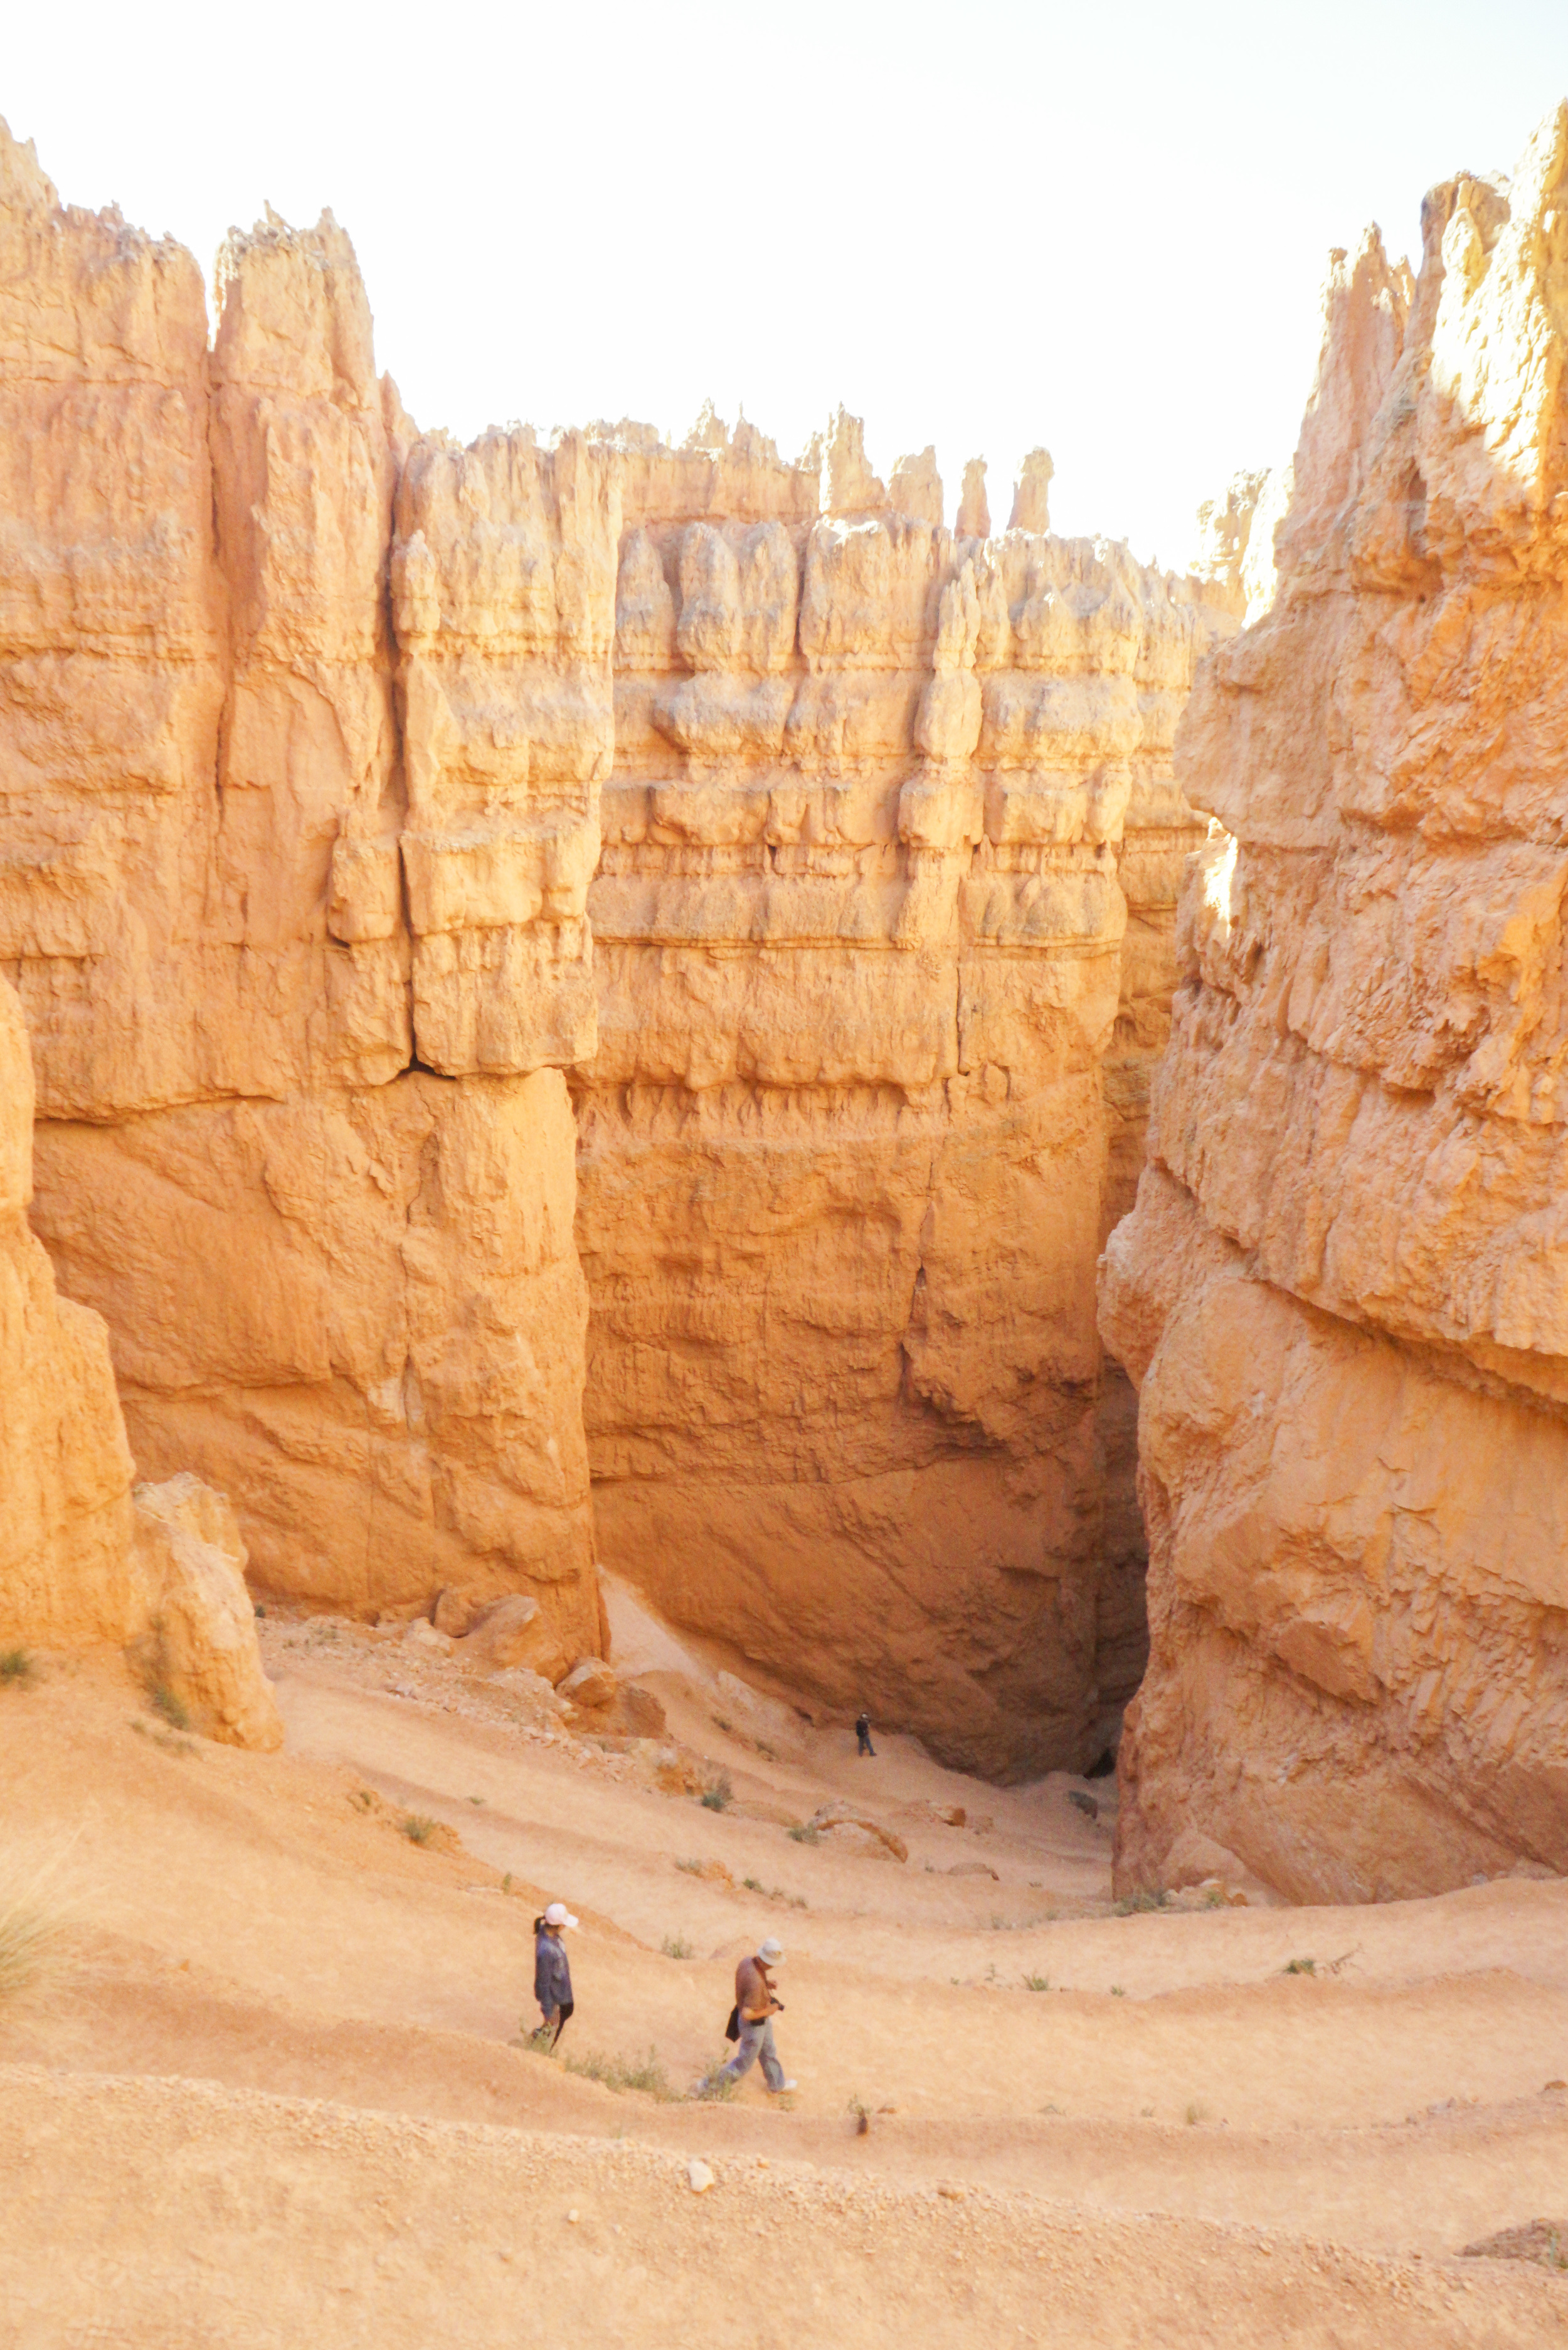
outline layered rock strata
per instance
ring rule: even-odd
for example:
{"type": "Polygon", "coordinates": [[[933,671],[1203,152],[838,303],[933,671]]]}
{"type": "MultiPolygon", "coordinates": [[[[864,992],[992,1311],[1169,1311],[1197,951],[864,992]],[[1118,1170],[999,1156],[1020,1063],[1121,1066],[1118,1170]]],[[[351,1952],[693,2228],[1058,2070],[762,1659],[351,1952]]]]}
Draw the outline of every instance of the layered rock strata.
{"type": "Polygon", "coordinates": [[[259,1662],[252,1607],[244,1579],[244,1555],[224,1498],[189,1476],[132,1489],[133,1465],[117,1399],[105,1325],[96,1313],[57,1294],[48,1257],[30,1229],[26,1211],[32,1191],[34,1077],[17,994],[0,979],[0,1650],[129,1646],[162,1694],[203,1730],[228,1742],[269,1749],[282,1742],[281,1721],[259,1662]]]}
{"type": "Polygon", "coordinates": [[[932,452],[901,461],[886,486],[869,472],[857,422],[842,414],[807,463],[789,468],[749,425],[730,436],[710,412],[683,451],[616,427],[627,470],[617,600],[615,766],[602,800],[603,850],[589,899],[599,975],[599,1050],[573,1075],[581,1132],[578,1239],[592,1294],[587,1409],[600,1555],[685,1623],[805,1691],[914,1727],[950,1757],[1000,1773],[1090,1761],[1143,1667],[1142,1545],[1134,1501],[1131,1395],[1106,1391],[1094,1322],[1092,1257],[1137,1180],[1147,1073],[1165,1037],[1180,860],[1201,834],[1171,781],[1171,734],[1198,658],[1229,619],[1197,586],[1143,569],[1119,546],[1048,536],[1049,457],[1034,452],[1013,507],[1029,524],[992,539],[963,534],[983,509],[982,467],[970,469],[958,535],[946,529],[932,452]]]}
{"type": "Polygon", "coordinates": [[[680,1618],[830,1703],[864,1700],[965,1762],[1008,1773],[1091,1758],[1142,1668],[1143,1615],[1129,1389],[1105,1368],[1093,1323],[1093,1258],[1140,1160],[1146,1076],[1165,1036],[1177,870],[1199,830],[1171,781],[1170,733],[1195,663],[1240,599],[1141,568],[1119,547],[1049,535],[1049,455],[1027,458],[1006,532],[992,538],[983,464],[968,467],[954,534],[929,449],[877,480],[844,414],[802,465],[708,413],[680,452],[640,427],[491,432],[469,448],[416,430],[374,365],[369,313],[347,236],[267,221],[223,249],[213,348],[195,262],[118,219],[61,208],[29,151],[0,137],[0,964],[22,994],[38,1065],[37,1222],[67,1293],[104,1313],[136,1458],[157,1478],[192,1467],[231,1494],[257,1586],[341,1609],[458,1609],[524,1590],[567,1660],[602,1647],[590,1513],[591,1444],[601,1550],[680,1618]]]}
{"type": "Polygon", "coordinates": [[[1558,110],[1508,182],[1458,178],[1427,198],[1420,276],[1389,267],[1375,233],[1332,277],[1320,373],[1300,438],[1272,612],[1219,653],[1199,681],[1179,735],[1178,774],[1190,800],[1225,826],[1183,902],[1182,972],[1136,1213],[1114,1233],[1106,1262],[1101,1328],[1142,1386],[1139,1429],[1154,1653],[1124,1744],[1117,1868],[1124,1885],[1159,1883],[1181,1832],[1197,1829],[1293,1897],[1352,1900],[1430,1892],[1516,1866],[1568,1869],[1568,1005],[1564,986],[1568,726],[1568,109],[1558,110]]]}
{"type": "Polygon", "coordinates": [[[38,1074],[37,1222],[69,1294],[105,1313],[137,1459],[158,1475],[192,1463],[234,1496],[260,1586],[354,1608],[421,1605],[434,1586],[540,1587],[573,1654],[599,1643],[580,1401],[586,1295],[572,1242],[574,1128],[560,1066],[593,1039],[584,899],[596,847],[592,805],[608,757],[616,510],[614,466],[575,440],[545,452],[525,434],[493,436],[471,452],[415,434],[373,363],[369,314],[348,239],[328,216],[306,234],[272,220],[224,248],[213,351],[196,263],[106,214],[62,209],[28,150],[0,137],[0,393],[5,525],[0,546],[0,963],[23,995],[38,1074]]]}

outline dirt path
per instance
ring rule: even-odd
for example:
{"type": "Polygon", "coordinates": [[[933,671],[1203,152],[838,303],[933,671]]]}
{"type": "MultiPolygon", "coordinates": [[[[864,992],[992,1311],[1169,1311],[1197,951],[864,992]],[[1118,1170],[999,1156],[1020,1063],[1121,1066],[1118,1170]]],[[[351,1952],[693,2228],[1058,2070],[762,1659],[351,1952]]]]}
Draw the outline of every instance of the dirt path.
{"type": "Polygon", "coordinates": [[[263,2272],[278,2211],[299,2205],[296,2280],[319,2343],[429,2341],[397,2279],[447,2294],[441,2336],[525,2342],[543,2279],[560,2280],[549,2323],[601,2297],[585,2339],[829,2342],[1031,2340],[1545,2342],[1568,2330],[1568,2280],[1451,2258],[1465,2241],[1568,2207],[1568,1886],[1517,1881],[1364,1912],[1259,1909],[1110,1915],[1107,1833],[1068,1801],[1068,1782],[1000,1792],[957,1780],[894,1739],[864,1765],[842,1734],[797,1728],[787,1757],[699,1677],[664,1677],[671,1729],[731,1772],[737,1802],[722,1814],[642,1783],[627,1758],[469,1715],[450,1676],[384,1671],[371,1643],[272,1627],[289,1750],[268,1759],[169,1737],[114,1672],[83,1669],[0,1700],[9,1844],[70,1847],[79,1924],[70,1964],[37,1991],[0,2009],[6,2190],[32,2199],[5,2252],[36,2340],[173,2345],[303,2338],[245,2280],[263,2272]],[[799,2090],[775,2105],[750,2080],[730,2105],[693,2105],[611,2090],[513,2043],[529,2010],[534,1904],[558,1893],[585,1918],[571,1952],[578,2009],[562,2053],[656,2062],[679,2091],[716,2054],[734,1957],[770,1930],[786,1943],[781,2047],[799,2090]],[[796,1841],[785,1825],[846,1791],[908,1842],[903,1865],[796,1841]],[[51,2165],[104,2200],[103,2267],[71,2268],[69,2204],[51,2211],[51,2165]],[[786,2315],[756,2293],[759,2191],[780,2276],[809,2275],[821,2297],[786,2315]],[[110,2334],[72,2333],[114,2263],[137,2287],[110,2334]],[[462,1844],[444,1852],[398,1832],[409,1813],[449,1825],[462,1844]],[[660,2279],[660,2333],[639,2311],[638,2267],[660,2279]],[[720,2174],[713,2194],[692,2197],[682,2165],[698,2155],[720,2174]],[[923,1806],[958,1803],[992,1825],[948,1828],[923,1806]],[[179,2295],[176,2330],[157,2331],[155,2276],[179,2295]],[[116,2197],[115,2177],[148,2180],[148,2207],[116,2197]],[[1224,2323],[1203,2317],[1221,2281],[1224,2323]]]}

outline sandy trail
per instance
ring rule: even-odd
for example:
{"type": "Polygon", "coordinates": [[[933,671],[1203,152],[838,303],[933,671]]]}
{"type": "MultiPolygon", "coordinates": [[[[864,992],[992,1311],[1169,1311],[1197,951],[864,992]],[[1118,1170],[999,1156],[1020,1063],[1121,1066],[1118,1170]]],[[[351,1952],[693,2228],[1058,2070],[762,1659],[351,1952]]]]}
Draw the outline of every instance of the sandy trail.
{"type": "MultiPolygon", "coordinates": [[[[843,1733],[800,1729],[788,1759],[768,1759],[699,1689],[670,1687],[672,1726],[732,1770],[738,1804],[722,1814],[634,1782],[597,1749],[538,1742],[444,1709],[440,1675],[416,1697],[392,1697],[346,1669],[347,1643],[275,1629],[271,1643],[290,1747],[275,1759],[160,1737],[114,1672],[83,1668],[0,1702],[9,1839],[71,1846],[82,1924],[70,1967],[0,2013],[9,2189],[31,2196],[28,2250],[5,2254],[37,2340],[173,2345],[300,2338],[236,2273],[261,2275],[273,2209],[304,2197],[311,2243],[355,2281],[324,2284],[327,2342],[427,2340],[382,2289],[417,2253],[434,2257],[474,2342],[531,2340],[524,2283],[551,2247],[568,2296],[601,2294],[589,2339],[658,2342],[619,2282],[670,2251],[669,2198],[708,2277],[659,2287],[670,2341],[691,2293],[717,2296],[701,2323],[713,2340],[766,2342],[767,2304],[731,2283],[740,2197],[752,2275],[756,2178],[767,2177],[769,2244],[786,2266],[774,2174],[794,2178],[823,2300],[778,2340],[971,2339],[986,2322],[1014,2341],[1538,2341],[1568,2331],[1568,2282],[1450,2259],[1462,2243],[1568,2203],[1568,1886],[1515,1880],[1372,1911],[1244,1909],[1108,1915],[1108,1834],[1068,1803],[1066,1781],[1002,1792],[959,1781],[895,1739],[862,1765],[843,1733]],[[680,2089],[717,2054],[734,1956],[768,1930],[786,1942],[781,2048],[799,2090],[775,2105],[750,2080],[731,2105],[692,2105],[611,2091],[511,2043],[529,2020],[534,1903],[558,1893],[580,1911],[569,2048],[658,2061],[680,2089]],[[49,2203],[50,2165],[85,2164],[89,2201],[105,2162],[83,2117],[109,2112],[129,2178],[159,2178],[142,2255],[114,2253],[122,2275],[223,2272],[194,2215],[244,2172],[231,2226],[252,2249],[188,2335],[120,2310],[114,2333],[70,2332],[108,2272],[70,2270],[71,2202],[49,2203]],[[856,1794],[909,1842],[904,1866],[798,1843],[784,1828],[832,1793],[856,1794]],[[895,2247],[978,2228],[989,2212],[961,2284],[932,2253],[910,2283],[895,2247]],[[410,2238],[350,2182],[355,2168],[421,2179],[410,2238]],[[569,2191],[618,2214],[598,2270],[557,2207],[569,2191]],[[418,1848],[396,1831],[401,1807],[451,1824],[462,1849],[418,1848]],[[1211,2270],[1238,2298],[1220,2330],[1182,2312],[1211,2270]],[[715,2165],[721,2188],[699,2202],[670,2166],[697,2154],[715,2165]],[[957,1800],[994,1825],[951,1830],[916,1807],[957,1800]],[[1350,1953],[1338,1975],[1285,1975],[1288,1960],[1350,1953]],[[1278,2290],[1285,2257],[1303,2298],[1287,2324],[1278,2290]],[[853,2248],[874,2207],[886,2259],[853,2248]],[[873,2109],[869,2135],[855,2136],[851,2101],[873,2109]],[[996,1875],[948,1876],[954,1856],[996,1875]],[[722,1863],[730,1885],[679,1863],[722,1863]],[[169,2134],[187,2147],[167,2184],[169,2134]],[[447,2171],[472,2181],[445,2205],[447,2171]]],[[[117,2212],[105,2245],[138,2224],[117,2212]]]]}

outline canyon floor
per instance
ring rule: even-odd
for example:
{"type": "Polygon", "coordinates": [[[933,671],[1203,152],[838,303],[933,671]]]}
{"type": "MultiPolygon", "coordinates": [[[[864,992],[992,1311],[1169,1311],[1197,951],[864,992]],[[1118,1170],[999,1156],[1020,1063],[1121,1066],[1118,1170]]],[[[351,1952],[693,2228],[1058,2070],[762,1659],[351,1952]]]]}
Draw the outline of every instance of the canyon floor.
{"type": "Polygon", "coordinates": [[[1064,1778],[1005,1791],[957,1778],[896,1735],[862,1761],[848,1731],[744,1709],[707,1663],[633,1623],[680,1756],[733,1786],[724,1811],[650,1783],[646,1757],[495,1718],[453,1665],[386,1632],[269,1617],[263,1640],[289,1734],[280,1757],[231,1751],[169,1730],[118,1667],[45,1661],[27,1685],[0,1688],[1,1858],[14,1874],[41,1858],[71,1927],[52,1968],[0,2006],[0,2291],[8,2344],[163,2350],[584,2341],[596,2345],[889,2344],[1498,2345],[1568,2340],[1568,2277],[1518,2260],[1458,2258],[1470,2242],[1568,2209],[1568,1884],[1515,1880],[1372,1909],[1189,1907],[1120,1916],[1109,1896],[1114,1783],[1064,1778]],[[774,2102],[753,2074],[729,2102],[688,2102],[683,2093],[721,2054],[735,1958],[769,1932],[785,1944],[780,2050],[798,2088],[774,2102]],[[533,1914],[559,1896],[583,1921],[570,1945],[577,2010],[555,2059],[530,2051],[533,1914]],[[860,1802],[909,1846],[904,1864],[788,1833],[836,1796],[860,1802]],[[642,2067],[672,2093],[607,2085],[563,2061],[642,2067]]]}

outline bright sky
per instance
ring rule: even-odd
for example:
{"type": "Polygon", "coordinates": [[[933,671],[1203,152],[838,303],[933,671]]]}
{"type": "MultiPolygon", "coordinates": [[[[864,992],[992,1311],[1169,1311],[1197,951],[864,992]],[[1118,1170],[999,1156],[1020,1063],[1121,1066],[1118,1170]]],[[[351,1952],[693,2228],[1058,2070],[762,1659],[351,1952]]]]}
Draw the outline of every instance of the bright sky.
{"type": "Polygon", "coordinates": [[[838,400],[864,415],[874,463],[934,441],[952,510],[965,458],[988,458],[993,524],[1004,525],[1018,457],[1039,442],[1054,454],[1054,526],[1123,536],[1170,564],[1190,551],[1193,509],[1239,469],[1289,452],[1315,356],[1317,295],[1327,252],[1377,219],[1393,251],[1415,250],[1423,189],[1459,169],[1508,172],[1536,122],[1568,91],[1568,0],[1171,0],[1004,1],[798,0],[790,7],[601,0],[594,7],[461,0],[418,10],[320,0],[244,6],[76,0],[8,11],[0,64],[0,111],[37,152],[64,197],[179,236],[209,265],[229,223],[250,224],[266,201],[300,224],[329,203],[354,237],[376,317],[378,352],[418,421],[471,436],[493,420],[551,425],[630,414],[681,438],[708,395],[732,422],[738,404],[792,457],[838,400]]]}

